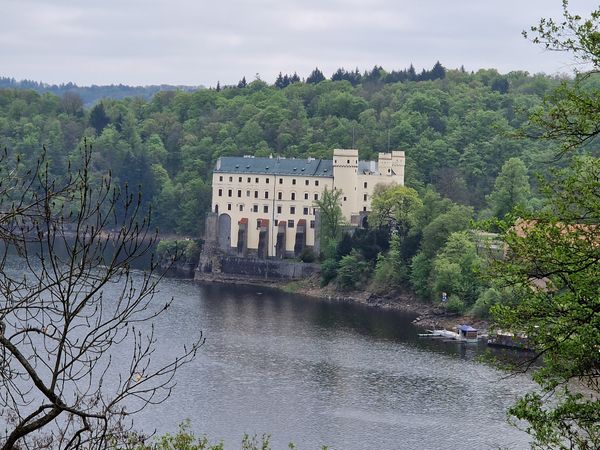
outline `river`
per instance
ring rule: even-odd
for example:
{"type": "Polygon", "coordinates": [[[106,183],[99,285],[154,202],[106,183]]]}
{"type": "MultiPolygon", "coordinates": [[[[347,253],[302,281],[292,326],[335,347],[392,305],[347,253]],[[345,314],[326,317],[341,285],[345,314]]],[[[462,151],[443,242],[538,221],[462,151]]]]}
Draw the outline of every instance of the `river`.
{"type": "Polygon", "coordinates": [[[172,396],[164,404],[149,407],[136,417],[136,425],[147,431],[173,432],[184,419],[190,419],[193,430],[214,440],[224,440],[227,449],[240,448],[242,434],[271,434],[273,449],[284,449],[292,441],[301,449],[318,449],[322,444],[337,450],[463,448],[467,449],[528,448],[529,436],[507,424],[505,411],[518,395],[534,387],[527,376],[505,378],[505,374],[476,360],[483,350],[481,346],[429,340],[418,337],[419,329],[413,326],[409,315],[348,304],[327,302],[284,293],[262,287],[207,285],[172,278],[163,281],[157,300],[174,296],[173,306],[155,323],[159,339],[158,357],[167,356],[202,330],[207,340],[195,361],[178,372],[178,384],[172,396]]]}

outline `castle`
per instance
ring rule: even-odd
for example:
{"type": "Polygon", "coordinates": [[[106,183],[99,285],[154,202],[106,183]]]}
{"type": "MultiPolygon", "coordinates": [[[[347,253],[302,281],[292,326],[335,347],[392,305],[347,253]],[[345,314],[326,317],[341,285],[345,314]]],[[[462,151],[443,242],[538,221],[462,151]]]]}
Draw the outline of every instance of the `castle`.
{"type": "Polygon", "coordinates": [[[319,215],[314,202],[320,199],[325,189],[341,191],[341,209],[347,222],[355,226],[362,226],[364,219],[371,208],[371,201],[375,186],[393,184],[404,185],[405,152],[379,153],[378,161],[359,161],[357,149],[334,149],[332,160],[283,158],[241,157],[220,157],[213,172],[212,189],[212,212],[207,219],[206,239],[214,242],[220,251],[225,254],[264,259],[270,257],[284,258],[298,256],[305,247],[312,247],[318,250],[318,228],[319,215]]]}

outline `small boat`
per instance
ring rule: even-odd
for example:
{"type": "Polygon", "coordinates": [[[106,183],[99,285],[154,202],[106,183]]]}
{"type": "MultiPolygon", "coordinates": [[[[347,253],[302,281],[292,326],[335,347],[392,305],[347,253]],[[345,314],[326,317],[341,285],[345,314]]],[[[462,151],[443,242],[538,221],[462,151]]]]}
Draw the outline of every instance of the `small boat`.
{"type": "Polygon", "coordinates": [[[426,334],[419,334],[420,337],[424,337],[439,338],[456,340],[465,342],[470,343],[476,343],[478,340],[478,330],[468,325],[461,325],[456,328],[458,332],[442,329],[426,330],[429,332],[426,334]]]}

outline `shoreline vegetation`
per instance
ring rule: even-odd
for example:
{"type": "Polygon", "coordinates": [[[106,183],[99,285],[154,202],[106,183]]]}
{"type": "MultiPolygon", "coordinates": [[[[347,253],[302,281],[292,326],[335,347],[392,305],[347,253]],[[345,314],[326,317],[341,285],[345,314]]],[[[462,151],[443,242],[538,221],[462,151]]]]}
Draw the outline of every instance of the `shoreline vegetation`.
{"type": "Polygon", "coordinates": [[[208,277],[196,278],[196,282],[204,284],[218,283],[223,284],[236,284],[250,286],[263,286],[278,290],[285,293],[294,294],[321,301],[347,303],[415,315],[413,324],[424,329],[451,329],[461,324],[470,324],[484,334],[488,332],[488,321],[468,315],[464,315],[447,312],[441,306],[421,300],[412,292],[391,292],[382,296],[365,290],[341,291],[330,284],[321,288],[318,275],[299,280],[271,281],[252,280],[230,276],[212,275],[208,277]]]}

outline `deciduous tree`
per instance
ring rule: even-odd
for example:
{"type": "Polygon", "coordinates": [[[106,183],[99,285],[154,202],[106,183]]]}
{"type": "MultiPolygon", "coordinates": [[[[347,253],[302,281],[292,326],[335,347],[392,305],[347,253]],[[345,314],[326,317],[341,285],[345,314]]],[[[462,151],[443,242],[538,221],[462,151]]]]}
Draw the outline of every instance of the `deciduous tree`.
{"type": "Polygon", "coordinates": [[[95,178],[90,171],[91,151],[87,146],[64,179],[51,179],[43,158],[33,172],[5,163],[1,164],[4,191],[0,192],[0,231],[3,242],[0,255],[0,409],[8,431],[0,437],[0,449],[5,450],[20,448],[105,448],[108,438],[118,444],[125,418],[151,403],[159,403],[170,394],[177,369],[193,358],[202,341],[201,336],[170,361],[155,361],[152,356],[157,343],[150,321],[170,306],[170,302],[157,304],[152,300],[160,277],[154,273],[155,264],[142,275],[133,276],[130,265],[153,247],[154,241],[147,217],[141,216],[139,195],[114,188],[109,176],[95,178]],[[111,351],[118,347],[130,357],[115,367],[111,351]],[[16,256],[19,270],[10,268],[16,256]],[[111,296],[105,290],[111,285],[111,296]]]}

